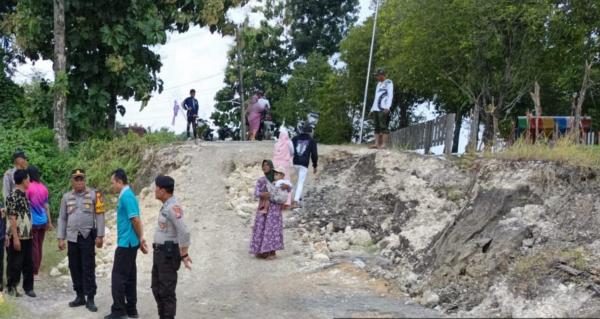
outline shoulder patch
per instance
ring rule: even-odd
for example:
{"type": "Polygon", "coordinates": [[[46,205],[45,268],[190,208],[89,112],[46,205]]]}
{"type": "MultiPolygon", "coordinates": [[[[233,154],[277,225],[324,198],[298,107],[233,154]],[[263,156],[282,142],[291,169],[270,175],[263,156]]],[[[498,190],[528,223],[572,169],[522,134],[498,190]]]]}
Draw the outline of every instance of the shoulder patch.
{"type": "Polygon", "coordinates": [[[176,218],[179,219],[183,217],[183,212],[182,208],[178,205],[174,205],[171,210],[176,218]]]}

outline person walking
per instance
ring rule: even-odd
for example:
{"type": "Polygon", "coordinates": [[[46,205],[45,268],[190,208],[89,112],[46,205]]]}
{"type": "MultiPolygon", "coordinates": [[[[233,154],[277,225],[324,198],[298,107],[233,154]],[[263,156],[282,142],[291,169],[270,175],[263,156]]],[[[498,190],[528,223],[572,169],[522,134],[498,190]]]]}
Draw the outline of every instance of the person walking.
{"type": "Polygon", "coordinates": [[[26,193],[30,182],[27,170],[19,169],[14,172],[13,176],[15,184],[15,189],[11,195],[9,195],[6,201],[6,207],[8,219],[8,242],[4,244],[7,246],[7,291],[9,295],[17,297],[21,296],[17,289],[22,273],[23,277],[23,289],[28,297],[36,297],[34,290],[33,265],[32,254],[32,224],[30,208],[26,193]]]}
{"type": "Polygon", "coordinates": [[[176,312],[176,296],[177,274],[182,262],[186,268],[191,269],[192,260],[189,255],[188,251],[190,244],[190,233],[184,221],[184,213],[178,201],[174,196],[175,181],[172,177],[160,175],[155,180],[155,198],[163,203],[158,216],[157,227],[154,234],[152,276],[151,287],[158,309],[158,314],[160,319],[171,319],[175,318],[176,312]]]}
{"type": "MultiPolygon", "coordinates": [[[[274,259],[276,255],[275,252],[283,249],[283,204],[279,203],[271,202],[266,213],[261,212],[261,204],[259,204],[254,221],[254,226],[252,229],[252,239],[250,243],[250,253],[254,255],[258,258],[270,259],[274,259]]],[[[254,190],[254,197],[264,200],[271,200],[271,194],[269,193],[267,184],[275,182],[275,169],[272,162],[265,159],[262,163],[262,170],[264,174],[256,183],[254,190]]]]}
{"type": "Polygon", "coordinates": [[[309,125],[305,125],[300,135],[296,136],[292,139],[294,150],[293,164],[296,170],[298,179],[294,197],[294,201],[292,204],[292,208],[296,208],[301,207],[301,204],[303,188],[307,178],[310,161],[312,161],[313,173],[317,174],[318,156],[317,144],[311,136],[312,132],[312,127],[309,125]]]}
{"type": "Polygon", "coordinates": [[[50,231],[54,229],[51,217],[49,202],[49,193],[47,188],[41,181],[41,175],[38,168],[34,166],[30,166],[28,169],[28,173],[30,180],[30,184],[27,190],[27,196],[29,200],[32,219],[32,233],[33,269],[34,279],[38,278],[39,271],[43,254],[43,244],[45,237],[46,231],[50,231]]]}
{"type": "Polygon", "coordinates": [[[100,192],[86,186],[86,172],[82,169],[75,169],[71,175],[71,182],[72,190],[64,194],[61,201],[57,234],[59,250],[67,249],[68,263],[74,290],[77,298],[68,303],[69,307],[77,307],[85,305],[89,311],[94,312],[98,310],[94,300],[97,289],[95,271],[95,247],[99,248],[103,247],[103,238],[105,234],[105,212],[102,195],[100,192]]]}
{"type": "Polygon", "coordinates": [[[137,307],[137,293],[136,289],[137,281],[137,270],[136,263],[137,251],[141,250],[143,254],[147,254],[148,248],[143,235],[143,227],[140,215],[139,205],[135,195],[128,184],[128,178],[126,172],[122,169],[118,169],[113,172],[111,179],[112,188],[119,196],[117,207],[117,247],[115,252],[114,261],[111,278],[111,289],[113,301],[110,314],[104,317],[106,319],[139,318],[137,307]]]}
{"type": "Polygon", "coordinates": [[[28,159],[26,155],[23,151],[16,151],[12,156],[14,167],[8,170],[4,173],[3,180],[3,196],[5,203],[7,198],[7,197],[11,195],[15,189],[14,175],[15,171],[20,169],[24,170],[28,168],[28,159]]]}
{"type": "Polygon", "coordinates": [[[198,138],[197,137],[197,133],[196,120],[198,116],[199,109],[199,105],[198,101],[195,97],[196,92],[193,88],[190,91],[190,96],[184,100],[183,105],[183,109],[187,111],[187,124],[186,131],[188,140],[191,138],[190,132],[190,128],[192,126],[194,139],[198,138]]]}
{"type": "Polygon", "coordinates": [[[375,149],[385,149],[390,133],[389,127],[390,117],[390,111],[393,99],[393,82],[389,79],[387,79],[386,71],[382,69],[378,69],[375,74],[378,81],[375,93],[375,97],[371,111],[370,116],[372,119],[374,124],[375,138],[375,144],[369,147],[375,149]]]}
{"type": "MultiPolygon", "coordinates": [[[[283,170],[285,175],[289,178],[292,165],[293,165],[294,147],[292,142],[286,129],[282,127],[279,134],[277,141],[274,147],[273,162],[275,167],[279,167],[283,170]]],[[[292,194],[291,191],[288,195],[288,199],[283,207],[288,209],[291,205],[292,194]]]]}
{"type": "Polygon", "coordinates": [[[265,98],[263,93],[261,90],[257,90],[255,94],[251,99],[246,110],[248,125],[249,123],[249,140],[254,141],[258,132],[260,128],[261,120],[263,112],[269,109],[270,105],[269,101],[265,98]]]}

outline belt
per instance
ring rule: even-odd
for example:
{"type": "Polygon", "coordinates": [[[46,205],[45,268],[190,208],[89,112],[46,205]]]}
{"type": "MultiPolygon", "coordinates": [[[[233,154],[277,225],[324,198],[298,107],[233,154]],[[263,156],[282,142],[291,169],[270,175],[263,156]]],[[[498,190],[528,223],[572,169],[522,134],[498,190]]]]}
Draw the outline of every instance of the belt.
{"type": "MultiPolygon", "coordinates": [[[[159,244],[153,243],[152,246],[154,250],[162,250],[166,248],[166,245],[162,244],[159,244]]],[[[179,246],[178,243],[174,243],[173,247],[178,249],[179,246]]]]}

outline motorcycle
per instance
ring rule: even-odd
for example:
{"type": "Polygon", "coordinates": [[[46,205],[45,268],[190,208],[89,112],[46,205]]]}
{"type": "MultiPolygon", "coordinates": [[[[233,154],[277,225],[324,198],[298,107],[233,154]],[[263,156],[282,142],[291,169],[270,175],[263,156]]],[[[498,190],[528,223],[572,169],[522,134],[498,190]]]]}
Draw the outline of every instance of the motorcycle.
{"type": "Polygon", "coordinates": [[[213,141],[213,133],[214,131],[210,126],[209,122],[206,120],[198,118],[197,121],[197,125],[198,135],[201,136],[202,140],[207,141],[213,141]]]}
{"type": "Polygon", "coordinates": [[[233,130],[227,126],[225,126],[220,128],[219,128],[217,132],[219,137],[219,140],[223,141],[228,140],[234,140],[238,139],[236,137],[238,134],[233,130]]]}
{"type": "Polygon", "coordinates": [[[272,118],[271,113],[266,109],[261,115],[261,122],[258,131],[256,135],[256,139],[260,141],[265,140],[272,140],[274,136],[277,136],[275,129],[276,125],[272,118]]]}

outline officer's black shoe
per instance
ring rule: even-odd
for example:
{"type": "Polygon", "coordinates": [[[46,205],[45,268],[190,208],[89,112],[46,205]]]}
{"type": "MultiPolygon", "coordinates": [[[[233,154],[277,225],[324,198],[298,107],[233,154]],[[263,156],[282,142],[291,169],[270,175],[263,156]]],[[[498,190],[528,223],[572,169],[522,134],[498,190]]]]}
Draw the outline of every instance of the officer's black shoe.
{"type": "Polygon", "coordinates": [[[69,307],[77,307],[81,306],[86,305],[86,301],[83,295],[77,295],[77,296],[74,301],[69,302],[69,307]]]}
{"type": "Polygon", "coordinates": [[[37,296],[35,292],[32,290],[28,290],[30,291],[26,291],[25,294],[30,297],[35,298],[37,296]]]}
{"type": "Polygon", "coordinates": [[[138,318],[140,317],[138,311],[136,310],[129,310],[131,311],[127,311],[127,316],[130,318],[138,318]]]}
{"type": "Polygon", "coordinates": [[[97,312],[98,310],[97,306],[95,305],[94,298],[93,296],[88,296],[87,298],[86,307],[89,311],[93,312],[97,312]]]}
{"type": "Polygon", "coordinates": [[[117,315],[111,313],[111,314],[105,316],[104,319],[127,319],[127,316],[123,316],[117,315]]]}

